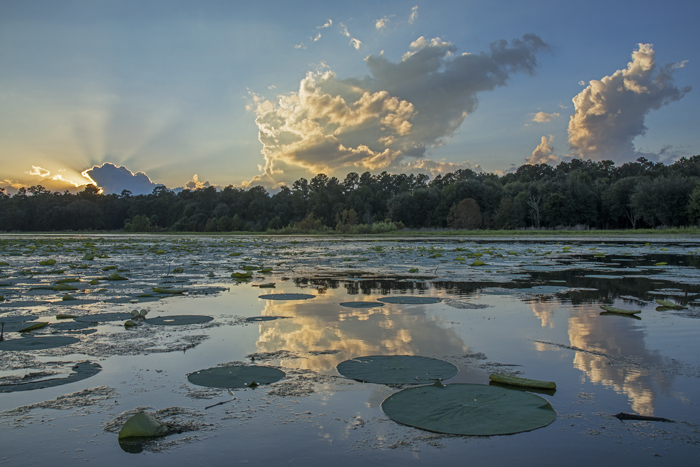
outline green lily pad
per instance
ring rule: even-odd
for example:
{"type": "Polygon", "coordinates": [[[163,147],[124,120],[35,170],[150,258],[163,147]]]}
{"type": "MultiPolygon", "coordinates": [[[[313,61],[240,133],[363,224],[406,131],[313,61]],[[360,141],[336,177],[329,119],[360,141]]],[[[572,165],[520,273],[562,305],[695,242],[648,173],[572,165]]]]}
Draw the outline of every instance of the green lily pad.
{"type": "Polygon", "coordinates": [[[106,279],[106,280],[113,281],[117,281],[128,280],[128,279],[122,276],[121,276],[115,272],[112,272],[106,279]]]}
{"type": "Polygon", "coordinates": [[[491,374],[489,377],[490,381],[498,383],[531,388],[550,389],[556,389],[556,382],[544,381],[518,377],[502,374],[491,374]]]}
{"type": "Polygon", "coordinates": [[[167,435],[169,430],[166,424],[156,419],[152,414],[142,411],[137,413],[127,420],[120,431],[118,437],[120,439],[132,437],[155,437],[167,435]]]}
{"type": "Polygon", "coordinates": [[[684,306],[667,300],[657,299],[656,302],[663,307],[671,309],[679,310],[682,309],[686,309],[688,308],[684,306]]]}
{"type": "Polygon", "coordinates": [[[79,342],[79,339],[71,337],[61,336],[47,336],[45,337],[29,337],[0,341],[0,350],[13,351],[41,350],[69,345],[79,342]]]}
{"type": "Polygon", "coordinates": [[[58,386],[75,382],[91,377],[100,372],[102,368],[99,364],[88,362],[81,362],[72,367],[72,373],[66,377],[60,378],[54,378],[37,381],[31,381],[23,383],[6,384],[0,385],[0,393],[5,393],[45,388],[58,386]]]}
{"type": "Polygon", "coordinates": [[[353,301],[351,302],[346,302],[340,303],[340,306],[351,308],[356,308],[360,309],[365,308],[371,308],[384,306],[384,303],[379,302],[363,301],[353,301]]]}
{"type": "Polygon", "coordinates": [[[534,430],[548,425],[556,419],[556,412],[544,398],[530,393],[493,386],[470,384],[451,384],[447,385],[431,385],[405,389],[387,398],[381,405],[385,414],[398,423],[434,432],[460,435],[485,436],[511,434],[534,430]]]}
{"type": "Polygon", "coordinates": [[[604,305],[602,305],[599,307],[609,313],[620,314],[624,314],[629,315],[641,313],[641,310],[632,310],[622,309],[610,306],[604,305]]]}
{"type": "Polygon", "coordinates": [[[198,371],[188,375],[188,380],[193,384],[200,386],[223,388],[237,388],[248,387],[254,382],[258,384],[269,384],[281,380],[285,375],[283,371],[273,368],[261,366],[221,366],[198,371]]]}
{"type": "Polygon", "coordinates": [[[438,303],[442,301],[442,299],[435,297],[408,296],[407,296],[391,296],[379,298],[378,300],[385,303],[396,304],[431,304],[438,303]]]}
{"type": "Polygon", "coordinates": [[[421,384],[437,380],[445,380],[451,378],[457,374],[458,370],[456,366],[448,362],[428,357],[401,355],[380,355],[359,357],[342,362],[336,366],[340,374],[348,378],[363,382],[383,384],[421,384]]]}
{"type": "Polygon", "coordinates": [[[178,325],[201,324],[211,321],[213,318],[208,316],[190,315],[175,315],[171,316],[167,316],[151,318],[146,320],[147,324],[160,325],[178,325]]]}
{"type": "Polygon", "coordinates": [[[260,295],[258,298],[266,300],[305,300],[315,298],[315,295],[296,293],[280,293],[278,294],[272,294],[260,295]]]}

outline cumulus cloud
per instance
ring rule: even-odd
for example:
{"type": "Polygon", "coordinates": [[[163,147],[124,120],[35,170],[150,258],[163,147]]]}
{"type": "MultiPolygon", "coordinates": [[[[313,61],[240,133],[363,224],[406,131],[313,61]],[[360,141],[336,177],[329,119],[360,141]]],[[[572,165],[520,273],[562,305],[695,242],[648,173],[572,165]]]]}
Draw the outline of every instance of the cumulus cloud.
{"type": "Polygon", "coordinates": [[[541,111],[536,113],[532,114],[531,113],[532,117],[531,121],[538,123],[543,123],[550,122],[552,119],[557,118],[561,115],[557,112],[549,114],[545,112],[541,111]]]}
{"type": "Polygon", "coordinates": [[[187,182],[184,187],[187,189],[193,190],[197,189],[206,188],[212,185],[208,181],[202,182],[199,179],[198,175],[194,174],[192,180],[187,182]]]}
{"type": "Polygon", "coordinates": [[[539,164],[548,163],[555,164],[559,162],[559,158],[553,154],[554,150],[553,145],[554,135],[549,135],[549,137],[545,136],[541,136],[541,141],[530,157],[525,159],[527,164],[539,164]]]}
{"type": "Polygon", "coordinates": [[[680,89],[674,84],[673,74],[683,63],[657,66],[655,62],[655,53],[651,44],[639,44],[637,49],[632,54],[632,60],[627,67],[599,80],[592,80],[585,89],[573,98],[575,110],[570,119],[568,130],[569,145],[574,153],[580,157],[600,160],[605,159],[624,161],[636,159],[641,153],[637,152],[633,144],[634,138],[646,133],[645,118],[648,113],[672,102],[679,100],[692,89],[688,87],[680,89]]]}
{"type": "Polygon", "coordinates": [[[429,40],[422,37],[412,43],[409,51],[397,64],[380,55],[369,55],[365,60],[371,74],[363,78],[340,79],[330,70],[310,72],[303,78],[297,91],[269,100],[253,94],[248,108],[254,110],[265,159],[264,174],[272,180],[278,180],[281,173],[300,167],[312,173],[329,173],[342,167],[357,170],[376,170],[397,167],[405,159],[414,160],[423,158],[427,148],[439,146],[458,129],[466,117],[477,109],[479,93],[505,86],[512,73],[522,72],[533,74],[537,65],[536,54],[549,48],[539,36],[530,34],[509,43],[503,40],[492,43],[488,51],[476,54],[455,54],[457,47],[438,38],[429,40]]]}
{"type": "Polygon", "coordinates": [[[413,6],[415,7],[412,7],[410,16],[408,22],[409,24],[413,24],[418,17],[418,6],[413,6]]]}
{"type": "Polygon", "coordinates": [[[88,178],[106,194],[114,193],[119,194],[124,190],[130,191],[133,195],[150,194],[155,187],[164,185],[152,182],[148,176],[142,172],[133,173],[124,166],[117,166],[108,162],[98,166],[94,166],[82,172],[82,175],[88,178]]]}
{"type": "Polygon", "coordinates": [[[317,27],[317,29],[320,29],[327,28],[331,27],[333,23],[331,19],[328,19],[326,23],[322,25],[317,27]]]}

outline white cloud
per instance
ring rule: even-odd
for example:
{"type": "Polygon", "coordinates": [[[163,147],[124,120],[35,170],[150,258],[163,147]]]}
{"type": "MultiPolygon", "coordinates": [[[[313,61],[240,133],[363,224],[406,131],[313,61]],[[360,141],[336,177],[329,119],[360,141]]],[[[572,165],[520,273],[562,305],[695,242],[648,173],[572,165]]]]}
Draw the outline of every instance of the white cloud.
{"type": "Polygon", "coordinates": [[[27,172],[27,174],[34,176],[38,176],[43,178],[48,176],[50,175],[50,171],[41,167],[37,166],[32,166],[32,170],[27,172]]]}
{"type": "Polygon", "coordinates": [[[624,161],[636,159],[641,154],[635,150],[633,143],[634,138],[646,132],[645,118],[648,113],[672,102],[680,100],[692,88],[688,87],[681,89],[675,86],[672,75],[678,64],[671,64],[660,67],[655,64],[655,54],[651,44],[639,44],[626,68],[598,80],[591,80],[586,88],[573,98],[575,110],[568,127],[569,143],[573,151],[580,157],[600,160],[605,159],[624,161]]]}
{"type": "Polygon", "coordinates": [[[345,36],[349,38],[350,38],[350,40],[349,44],[357,50],[359,50],[360,47],[362,43],[360,40],[353,37],[352,36],[345,25],[342,23],[340,23],[339,26],[340,33],[345,36]]]}
{"type": "Polygon", "coordinates": [[[552,119],[557,118],[561,115],[557,112],[549,114],[542,111],[541,111],[536,113],[532,114],[531,113],[532,117],[531,121],[538,123],[543,123],[550,122],[552,119]]]}
{"type": "Polygon", "coordinates": [[[401,163],[400,170],[403,173],[428,173],[434,177],[438,175],[455,172],[458,170],[463,170],[467,169],[472,170],[475,172],[482,172],[482,169],[479,164],[473,164],[468,161],[457,163],[443,161],[445,160],[437,161],[426,159],[419,160],[401,163]]]}
{"type": "Polygon", "coordinates": [[[314,42],[318,41],[322,36],[321,33],[318,33],[313,39],[314,42]]]}
{"type": "Polygon", "coordinates": [[[413,24],[418,17],[418,6],[413,6],[415,7],[412,7],[410,16],[408,22],[409,24],[413,24]]]}
{"type": "Polygon", "coordinates": [[[390,20],[389,17],[384,17],[375,21],[375,29],[376,29],[380,31],[384,30],[388,24],[390,20]]]}
{"type": "Polygon", "coordinates": [[[327,28],[331,27],[333,23],[331,19],[328,19],[326,23],[321,26],[318,26],[317,29],[327,28]]]}
{"type": "Polygon", "coordinates": [[[107,194],[114,193],[119,194],[124,190],[130,191],[133,195],[148,194],[152,193],[154,188],[163,185],[152,182],[148,176],[142,172],[133,173],[124,166],[117,166],[111,163],[107,162],[99,166],[94,166],[82,172],[83,176],[91,180],[107,194]]]}
{"type": "Polygon", "coordinates": [[[424,158],[426,148],[439,146],[457,130],[467,115],[475,111],[478,105],[478,94],[506,85],[511,74],[521,71],[532,74],[537,64],[536,54],[549,48],[537,35],[527,35],[511,42],[499,41],[492,44],[487,52],[455,56],[456,46],[437,38],[430,40],[419,38],[411,44],[412,52],[397,63],[390,62],[382,55],[371,55],[365,59],[371,75],[363,78],[340,79],[330,70],[311,72],[302,80],[297,91],[268,100],[251,93],[251,101],[247,108],[254,111],[265,158],[263,183],[276,183],[301,169],[313,173],[329,173],[342,168],[357,170],[381,170],[398,166],[404,162],[424,158]]]}
{"type": "Polygon", "coordinates": [[[549,137],[543,136],[541,137],[541,141],[530,157],[526,159],[526,164],[541,164],[546,163],[555,164],[559,162],[559,158],[553,154],[554,149],[553,144],[554,136],[549,134],[549,137]]]}

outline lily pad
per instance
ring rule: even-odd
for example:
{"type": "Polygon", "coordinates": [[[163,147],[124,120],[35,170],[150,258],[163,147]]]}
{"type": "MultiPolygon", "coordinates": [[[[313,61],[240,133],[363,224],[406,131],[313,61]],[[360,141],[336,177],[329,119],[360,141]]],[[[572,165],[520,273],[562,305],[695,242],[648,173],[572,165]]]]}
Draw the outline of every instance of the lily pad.
{"type": "Polygon", "coordinates": [[[258,298],[266,300],[305,300],[315,298],[315,295],[296,293],[280,293],[278,294],[272,294],[260,295],[258,298]]]}
{"type": "Polygon", "coordinates": [[[131,314],[126,312],[114,312],[112,313],[98,313],[90,314],[82,316],[75,318],[75,321],[84,322],[90,322],[95,323],[102,322],[119,321],[126,320],[131,318],[131,314]]]}
{"type": "Polygon", "coordinates": [[[160,325],[181,325],[200,324],[208,322],[214,319],[208,316],[190,315],[174,315],[172,316],[166,316],[151,318],[146,320],[147,324],[160,325]]]}
{"type": "Polygon", "coordinates": [[[11,351],[41,350],[69,345],[79,342],[79,339],[73,337],[61,336],[48,336],[46,337],[29,337],[0,341],[0,350],[11,351]]]}
{"type": "Polygon", "coordinates": [[[437,380],[445,380],[451,378],[457,374],[458,370],[456,366],[448,362],[428,357],[401,355],[360,356],[343,362],[337,365],[338,372],[345,377],[363,382],[383,384],[422,384],[437,380]]]}
{"type": "Polygon", "coordinates": [[[250,317],[246,318],[245,322],[259,322],[270,321],[284,318],[286,317],[278,316],[258,316],[256,317],[250,317]]]}
{"type": "Polygon", "coordinates": [[[434,432],[460,435],[485,436],[511,434],[529,431],[549,425],[556,419],[556,412],[544,398],[530,393],[493,386],[470,384],[451,384],[447,385],[431,385],[405,389],[387,398],[382,404],[383,412],[393,420],[399,423],[434,432]]]}
{"type": "Polygon", "coordinates": [[[152,414],[143,411],[137,413],[127,420],[120,431],[118,437],[120,439],[132,437],[152,437],[163,436],[167,434],[169,430],[166,424],[156,419],[152,414]]]}
{"type": "Polygon", "coordinates": [[[66,377],[46,379],[38,381],[31,381],[23,383],[7,384],[0,385],[0,393],[5,393],[45,388],[58,386],[75,382],[91,377],[100,372],[102,368],[99,364],[88,362],[81,362],[72,367],[72,373],[66,377]]]}
{"type": "Polygon", "coordinates": [[[280,380],[285,376],[284,372],[275,368],[260,366],[221,366],[198,371],[188,375],[188,380],[193,384],[200,386],[223,388],[237,388],[248,387],[254,382],[258,384],[269,384],[280,380]]]}
{"type": "Polygon", "coordinates": [[[361,301],[354,301],[350,302],[346,302],[340,303],[340,306],[351,308],[371,308],[384,306],[384,303],[379,302],[361,301]]]}
{"type": "Polygon", "coordinates": [[[602,305],[599,307],[609,313],[620,314],[624,314],[629,315],[641,313],[641,310],[632,310],[622,309],[610,306],[604,305],[602,305]]]}
{"type": "Polygon", "coordinates": [[[385,303],[396,304],[431,304],[438,303],[442,301],[442,299],[435,297],[409,296],[391,296],[379,298],[378,300],[385,303]]]}
{"type": "Polygon", "coordinates": [[[489,377],[490,380],[498,383],[524,387],[546,389],[556,389],[556,384],[555,382],[530,379],[501,374],[491,374],[489,377]]]}

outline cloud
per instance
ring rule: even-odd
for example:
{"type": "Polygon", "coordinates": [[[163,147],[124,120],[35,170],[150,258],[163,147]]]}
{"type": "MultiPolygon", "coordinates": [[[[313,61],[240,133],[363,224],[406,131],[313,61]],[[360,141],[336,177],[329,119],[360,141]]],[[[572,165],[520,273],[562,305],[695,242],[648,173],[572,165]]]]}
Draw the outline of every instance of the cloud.
{"type": "Polygon", "coordinates": [[[590,81],[587,87],[573,98],[575,110],[570,119],[568,130],[568,140],[573,152],[580,157],[599,160],[606,159],[625,161],[636,159],[641,153],[637,152],[633,144],[634,138],[646,133],[645,118],[648,113],[672,102],[679,100],[692,89],[688,87],[680,89],[674,85],[673,74],[683,63],[657,66],[655,62],[655,54],[651,44],[639,44],[637,49],[632,54],[632,60],[627,67],[601,79],[590,81]]]}
{"type": "Polygon", "coordinates": [[[317,26],[317,29],[327,28],[331,27],[333,23],[331,19],[328,19],[326,23],[321,26],[317,26]]]}
{"type": "Polygon", "coordinates": [[[362,78],[339,79],[331,70],[310,72],[302,79],[298,90],[269,101],[253,93],[248,108],[254,111],[265,158],[264,173],[275,182],[291,170],[300,168],[313,173],[329,173],[342,167],[357,170],[378,170],[397,166],[405,159],[414,160],[423,158],[427,148],[439,146],[458,129],[466,117],[478,108],[478,94],[505,85],[513,73],[522,72],[533,74],[537,65],[536,54],[549,48],[537,35],[530,34],[509,43],[503,40],[492,43],[487,53],[455,55],[456,46],[438,38],[427,40],[423,36],[412,43],[409,52],[397,63],[391,62],[381,54],[368,56],[365,60],[371,74],[362,78]]]}
{"type": "Polygon", "coordinates": [[[413,24],[418,17],[418,6],[413,6],[415,7],[412,7],[410,16],[408,22],[409,24],[413,24]]]}
{"type": "Polygon", "coordinates": [[[531,121],[538,123],[543,123],[550,122],[552,119],[557,118],[561,115],[557,112],[549,114],[541,111],[534,114],[531,114],[533,117],[531,121]]]}
{"type": "Polygon", "coordinates": [[[119,194],[124,190],[130,191],[133,195],[150,194],[155,187],[164,185],[152,182],[146,174],[142,172],[133,173],[125,167],[106,162],[99,166],[96,165],[82,172],[82,175],[88,178],[106,194],[114,193],[119,194]]]}
{"type": "Polygon", "coordinates": [[[360,47],[362,43],[360,40],[353,37],[352,36],[345,25],[342,23],[340,23],[339,26],[340,33],[345,36],[349,38],[350,38],[350,40],[349,44],[357,50],[359,50],[360,47]]]}
{"type": "Polygon", "coordinates": [[[50,171],[41,167],[36,166],[32,166],[32,170],[28,172],[27,173],[27,174],[35,176],[39,176],[43,178],[44,178],[50,175],[50,171]]]}
{"type": "Polygon", "coordinates": [[[194,174],[192,180],[187,182],[184,187],[184,188],[192,190],[204,188],[211,186],[209,182],[208,181],[202,182],[199,179],[197,174],[194,174]]]}
{"type": "Polygon", "coordinates": [[[471,162],[467,161],[460,163],[441,161],[435,161],[428,159],[422,159],[420,160],[407,162],[401,165],[401,173],[428,173],[434,177],[441,174],[445,174],[467,169],[472,170],[475,172],[482,172],[482,169],[479,164],[472,164],[471,162]]]}
{"type": "Polygon", "coordinates": [[[543,136],[541,138],[541,142],[533,152],[532,155],[525,160],[527,164],[541,164],[548,163],[555,164],[559,162],[559,158],[553,154],[553,144],[554,136],[549,134],[549,137],[543,136]]]}
{"type": "Polygon", "coordinates": [[[384,17],[375,21],[375,29],[379,31],[381,31],[385,29],[390,21],[390,17],[384,17]]]}

